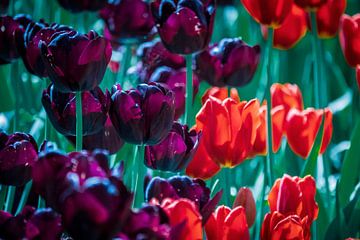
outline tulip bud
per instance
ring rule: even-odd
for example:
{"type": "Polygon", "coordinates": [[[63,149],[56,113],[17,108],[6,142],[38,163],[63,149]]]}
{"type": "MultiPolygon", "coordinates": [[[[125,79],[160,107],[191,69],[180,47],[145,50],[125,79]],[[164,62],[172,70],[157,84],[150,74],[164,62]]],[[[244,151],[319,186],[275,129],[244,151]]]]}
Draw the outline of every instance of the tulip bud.
{"type": "Polygon", "coordinates": [[[256,218],[256,204],[252,193],[250,189],[245,187],[241,187],[243,188],[240,188],[233,204],[233,209],[239,206],[242,206],[245,210],[247,223],[250,228],[254,223],[256,218]]]}

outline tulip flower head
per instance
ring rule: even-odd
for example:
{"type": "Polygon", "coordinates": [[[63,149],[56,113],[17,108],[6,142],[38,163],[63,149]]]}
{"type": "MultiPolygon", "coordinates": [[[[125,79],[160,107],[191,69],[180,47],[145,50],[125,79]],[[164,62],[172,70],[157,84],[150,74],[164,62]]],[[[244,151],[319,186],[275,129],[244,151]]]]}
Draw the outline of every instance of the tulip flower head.
{"type": "Polygon", "coordinates": [[[248,45],[239,38],[233,39],[224,39],[217,44],[212,45],[209,49],[197,54],[195,58],[196,68],[196,72],[201,80],[205,80],[211,85],[220,87],[227,86],[234,86],[238,87],[243,86],[249,83],[253,77],[257,68],[260,58],[260,46],[258,45],[252,47],[248,45]]]}
{"type": "Polygon", "coordinates": [[[330,38],[335,37],[338,32],[340,23],[341,16],[342,16],[346,8],[347,0],[328,0],[325,4],[320,7],[316,13],[316,17],[317,27],[319,37],[324,38],[330,38]]]}
{"type": "Polygon", "coordinates": [[[141,84],[135,89],[124,91],[118,85],[113,88],[112,100],[110,112],[110,117],[115,128],[121,138],[128,142],[141,145],[141,144],[154,145],[165,139],[171,129],[174,118],[175,108],[173,92],[161,85],[154,83],[148,84],[141,84]]]}
{"type": "Polygon", "coordinates": [[[0,39],[1,43],[0,48],[0,65],[2,64],[6,64],[12,62],[18,58],[19,56],[16,46],[14,34],[17,29],[21,28],[21,26],[16,20],[9,16],[0,16],[0,39]]]}
{"type": "Polygon", "coordinates": [[[254,224],[256,216],[256,204],[252,193],[250,189],[245,187],[241,187],[243,188],[240,188],[237,194],[233,204],[233,209],[234,209],[239,206],[243,207],[245,211],[246,216],[247,224],[250,227],[254,224]]]}
{"type": "Polygon", "coordinates": [[[151,5],[153,16],[161,39],[165,47],[171,52],[184,55],[198,52],[206,48],[211,38],[216,8],[214,0],[194,0],[190,1],[184,0],[177,1],[173,0],[155,0],[151,5]]]}
{"type": "Polygon", "coordinates": [[[33,166],[37,160],[38,156],[38,148],[36,143],[34,139],[31,135],[24,133],[19,133],[19,132],[8,135],[4,132],[0,131],[0,184],[5,185],[18,186],[22,186],[31,180],[31,174],[33,166]]]}
{"type": "Polygon", "coordinates": [[[358,47],[358,42],[360,42],[360,14],[357,14],[353,16],[352,17],[345,14],[344,14],[341,19],[340,26],[340,32],[339,37],[342,50],[344,55],[347,62],[350,66],[355,67],[360,64],[360,53],[358,47]]]}

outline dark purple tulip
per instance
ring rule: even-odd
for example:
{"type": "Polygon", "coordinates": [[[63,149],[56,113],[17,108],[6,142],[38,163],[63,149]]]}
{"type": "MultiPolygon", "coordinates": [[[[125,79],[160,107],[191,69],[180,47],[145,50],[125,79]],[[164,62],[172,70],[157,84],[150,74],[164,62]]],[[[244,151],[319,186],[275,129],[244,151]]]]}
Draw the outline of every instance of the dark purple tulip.
{"type": "Polygon", "coordinates": [[[19,53],[18,53],[15,42],[15,32],[16,30],[21,28],[21,26],[16,20],[9,16],[0,16],[0,65],[9,63],[15,60],[19,57],[19,53]]]}
{"type": "Polygon", "coordinates": [[[87,34],[81,34],[75,31],[66,31],[60,34],[55,34],[51,37],[51,41],[48,45],[44,41],[40,42],[41,54],[45,63],[46,69],[50,79],[54,84],[56,88],[63,92],[69,92],[91,90],[98,86],[102,80],[111,57],[112,53],[111,45],[105,38],[101,37],[95,32],[91,31],[87,34]]]}
{"type": "Polygon", "coordinates": [[[47,77],[48,75],[46,71],[45,64],[41,55],[41,51],[39,45],[40,42],[44,42],[45,44],[49,44],[52,39],[57,35],[67,32],[72,31],[70,27],[57,24],[53,24],[49,25],[41,21],[39,22],[32,22],[29,24],[24,32],[21,30],[16,31],[16,39],[17,47],[21,56],[23,60],[24,64],[29,72],[36,75],[40,77],[47,77]]]}
{"type": "Polygon", "coordinates": [[[126,223],[118,237],[123,240],[138,239],[148,239],[165,240],[169,239],[171,229],[169,225],[169,220],[165,212],[158,206],[146,205],[140,209],[132,212],[131,213],[126,221],[126,223]]]}
{"type": "MultiPolygon", "coordinates": [[[[88,135],[83,137],[83,149],[91,151],[97,149],[103,149],[108,150],[110,154],[114,154],[120,150],[124,143],[124,141],[120,138],[109,117],[108,117],[105,123],[105,124],[104,128],[99,131],[99,132],[92,135],[88,135]]],[[[67,138],[71,141],[74,145],[76,141],[76,137],[72,136],[67,136],[67,138]]]]}
{"type": "Polygon", "coordinates": [[[172,129],[168,135],[163,141],[156,145],[152,146],[146,146],[145,151],[145,164],[150,168],[165,171],[178,172],[186,168],[188,164],[191,160],[198,146],[199,140],[199,136],[194,129],[189,132],[187,125],[181,125],[180,123],[174,122],[172,129]]]}
{"type": "MultiPolygon", "coordinates": [[[[76,101],[74,93],[64,93],[57,91],[54,85],[50,85],[47,89],[43,91],[42,99],[42,103],[52,124],[57,131],[66,136],[76,136],[76,101]]],[[[110,95],[107,90],[104,94],[98,86],[94,90],[82,92],[82,102],[83,124],[83,135],[91,135],[97,133],[103,129],[105,124],[110,106],[110,95]]]]}
{"type": "Polygon", "coordinates": [[[194,0],[190,1],[186,0],[156,0],[151,4],[152,11],[160,37],[165,46],[169,51],[180,54],[191,54],[202,50],[207,47],[212,35],[215,12],[215,0],[194,0]]]}
{"type": "Polygon", "coordinates": [[[203,223],[206,223],[211,214],[215,209],[217,204],[221,198],[222,192],[218,192],[214,197],[215,198],[210,199],[210,189],[206,185],[204,181],[200,179],[192,179],[186,176],[175,176],[168,179],[168,180],[157,177],[153,178],[148,185],[145,194],[146,201],[149,201],[154,198],[161,202],[163,200],[167,198],[177,199],[182,198],[186,198],[194,202],[199,209],[201,214],[203,218],[203,223]]]}
{"type": "Polygon", "coordinates": [[[109,0],[58,0],[58,2],[63,8],[67,10],[75,13],[83,11],[97,11],[104,7],[108,1],[109,0]]]}
{"type": "Polygon", "coordinates": [[[110,112],[110,117],[114,126],[121,138],[130,143],[137,144],[141,144],[154,145],[162,141],[167,135],[171,129],[174,118],[175,105],[174,104],[174,96],[173,92],[158,84],[154,83],[148,84],[141,84],[136,87],[138,88],[125,91],[121,90],[119,86],[115,86],[113,89],[112,102],[110,112]]]}
{"type": "Polygon", "coordinates": [[[159,39],[149,42],[144,43],[138,48],[137,55],[141,60],[137,66],[137,72],[142,82],[148,82],[152,74],[157,68],[162,66],[166,66],[170,67],[174,69],[179,69],[185,67],[185,59],[182,55],[172,53],[167,50],[159,39]]]}
{"type": "Polygon", "coordinates": [[[150,7],[148,2],[143,0],[123,0],[119,1],[113,1],[107,4],[105,8],[100,11],[100,16],[105,22],[107,31],[111,34],[110,39],[116,42],[120,43],[137,42],[146,40],[154,26],[154,22],[150,11],[150,7]]]}
{"type": "Polygon", "coordinates": [[[0,14],[4,14],[7,13],[9,5],[10,0],[1,0],[0,3],[0,14]]]}
{"type": "Polygon", "coordinates": [[[61,216],[50,209],[41,209],[35,210],[33,207],[27,206],[16,216],[13,216],[9,213],[0,210],[0,239],[13,239],[42,240],[54,240],[59,239],[62,231],[61,220],[61,216]]]}
{"type": "Polygon", "coordinates": [[[233,39],[224,39],[217,44],[215,44],[207,50],[202,52],[195,56],[196,68],[196,72],[201,80],[205,80],[211,85],[220,87],[227,86],[233,86],[238,87],[243,86],[249,83],[253,77],[257,68],[260,58],[260,46],[258,45],[252,47],[248,45],[239,38],[233,39]]]}
{"type": "Polygon", "coordinates": [[[21,186],[30,181],[32,168],[38,157],[38,148],[36,143],[32,136],[28,134],[22,133],[16,133],[8,135],[4,132],[0,132],[0,184],[7,185],[17,186],[21,186]]]}
{"type": "MultiPolygon", "coordinates": [[[[185,111],[185,105],[186,97],[185,99],[186,91],[186,70],[185,68],[177,70],[167,67],[160,67],[155,70],[150,79],[149,82],[155,82],[165,84],[170,90],[174,92],[175,98],[175,120],[181,117],[185,111]]],[[[193,98],[195,97],[198,91],[199,87],[199,81],[197,75],[193,73],[193,98]]]]}

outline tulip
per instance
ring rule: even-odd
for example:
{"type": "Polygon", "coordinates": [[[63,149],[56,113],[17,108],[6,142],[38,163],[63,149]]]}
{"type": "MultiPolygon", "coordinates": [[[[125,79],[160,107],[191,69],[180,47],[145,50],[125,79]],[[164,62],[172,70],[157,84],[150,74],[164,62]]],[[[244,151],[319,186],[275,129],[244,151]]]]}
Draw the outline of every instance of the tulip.
{"type": "Polygon", "coordinates": [[[21,26],[16,20],[9,16],[0,16],[0,43],[1,41],[0,50],[0,65],[3,64],[11,63],[19,57],[19,54],[16,47],[14,34],[16,30],[21,28],[21,26]]]}
{"type": "Polygon", "coordinates": [[[176,200],[170,199],[166,199],[162,202],[161,206],[167,214],[169,218],[169,222],[171,227],[178,227],[178,231],[176,235],[171,239],[178,240],[199,240],[203,239],[202,230],[202,219],[194,203],[187,199],[180,198],[176,200]]]}
{"type": "Polygon", "coordinates": [[[272,108],[274,108],[281,105],[285,107],[286,114],[293,108],[297,109],[301,111],[304,109],[303,99],[301,91],[297,85],[295,84],[291,84],[287,83],[283,84],[276,83],[271,86],[271,94],[272,108]]]}
{"type": "Polygon", "coordinates": [[[310,108],[303,111],[300,111],[296,109],[291,109],[286,118],[284,128],[285,126],[285,133],[290,147],[295,153],[303,158],[307,158],[309,155],[314,144],[317,134],[322,134],[322,139],[320,151],[320,154],[324,153],[331,139],[333,130],[332,119],[332,113],[329,109],[321,110],[317,110],[310,108]],[[324,123],[324,133],[318,133],[323,117],[325,118],[324,123]]]}
{"type": "Polygon", "coordinates": [[[111,57],[112,51],[110,43],[93,31],[91,31],[87,34],[81,34],[74,31],[70,31],[59,34],[54,34],[51,36],[50,43],[46,44],[44,41],[40,42],[41,54],[46,67],[46,70],[50,79],[58,90],[62,92],[69,92],[91,90],[98,86],[102,80],[111,57]]]}
{"type": "Polygon", "coordinates": [[[156,239],[163,240],[170,239],[171,227],[170,229],[168,216],[166,214],[163,209],[158,206],[147,205],[139,209],[134,211],[129,215],[124,227],[119,235],[120,239],[128,240],[133,239],[156,239]]]}
{"type": "Polygon", "coordinates": [[[145,195],[145,199],[149,201],[155,198],[161,203],[167,198],[176,199],[185,198],[190,200],[194,203],[201,214],[203,219],[203,223],[206,223],[212,212],[214,211],[217,204],[221,197],[222,192],[218,192],[211,200],[210,197],[210,189],[206,187],[206,185],[204,181],[200,179],[192,179],[186,176],[175,176],[168,179],[168,180],[157,177],[153,178],[147,186],[145,195]]]}
{"type": "Polygon", "coordinates": [[[29,72],[36,75],[40,77],[46,77],[49,75],[46,71],[45,64],[41,56],[41,52],[39,46],[39,42],[43,42],[48,45],[52,39],[55,35],[59,35],[63,33],[73,31],[70,27],[57,24],[53,24],[49,25],[41,21],[39,22],[31,22],[28,26],[24,32],[21,30],[17,30],[15,34],[17,47],[22,58],[25,66],[29,72]]]}
{"type": "Polygon", "coordinates": [[[205,103],[210,97],[211,96],[223,101],[224,100],[229,97],[233,99],[238,102],[240,102],[240,99],[237,91],[236,88],[231,88],[230,91],[226,87],[222,88],[216,87],[211,87],[206,91],[202,97],[201,101],[204,106],[205,103]]]}
{"type": "MultiPolygon", "coordinates": [[[[158,67],[152,75],[149,82],[155,82],[164,84],[174,93],[175,99],[175,114],[174,119],[178,119],[184,114],[186,98],[185,99],[186,87],[186,69],[174,70],[168,67],[158,67]]],[[[192,82],[193,90],[193,98],[195,97],[198,91],[199,87],[199,81],[196,75],[193,75],[193,84],[192,82]]]]}
{"type": "Polygon", "coordinates": [[[165,171],[178,172],[186,168],[189,162],[192,158],[194,154],[197,149],[200,135],[194,130],[189,131],[187,125],[181,125],[180,123],[174,122],[172,129],[168,135],[163,141],[156,145],[152,146],[145,146],[145,164],[150,168],[165,171]]]}
{"type": "Polygon", "coordinates": [[[324,5],[329,0],[294,0],[294,3],[298,5],[300,7],[308,11],[317,11],[319,8],[320,7],[324,5]]]}
{"type": "Polygon", "coordinates": [[[197,54],[195,58],[196,66],[196,72],[201,80],[206,80],[209,84],[220,87],[227,86],[234,86],[238,87],[243,86],[249,83],[253,77],[257,68],[260,58],[260,46],[258,45],[251,47],[238,38],[233,39],[224,39],[217,44],[212,45],[209,49],[197,54]]]}
{"type": "Polygon", "coordinates": [[[0,3],[0,14],[5,14],[8,10],[10,0],[2,0],[0,3]]]}
{"type": "Polygon", "coordinates": [[[307,218],[307,223],[310,225],[313,221],[317,219],[319,209],[317,204],[315,200],[316,190],[315,180],[309,175],[303,178],[295,177],[291,177],[288,175],[284,175],[281,179],[277,179],[269,193],[268,199],[271,212],[277,212],[286,216],[297,215],[302,219],[307,218]]]}
{"type": "Polygon", "coordinates": [[[34,139],[31,135],[24,133],[19,133],[19,132],[8,135],[5,133],[0,131],[0,184],[6,185],[17,186],[21,186],[25,184],[31,180],[31,174],[32,168],[37,160],[38,156],[38,148],[36,143],[34,139]]]}
{"type": "Polygon", "coordinates": [[[215,0],[194,0],[190,2],[188,1],[160,0],[155,0],[151,5],[153,16],[161,39],[166,48],[173,53],[184,54],[184,55],[198,52],[206,48],[211,38],[215,14],[215,0]]]}
{"type": "MultiPolygon", "coordinates": [[[[42,99],[42,103],[51,122],[55,129],[65,136],[76,136],[76,107],[75,94],[71,93],[64,93],[57,91],[54,85],[50,85],[47,89],[43,91],[42,99]]],[[[82,96],[83,106],[82,110],[83,116],[83,135],[92,135],[104,129],[105,124],[110,106],[110,95],[107,90],[104,94],[99,87],[97,87],[91,91],[82,92],[82,96]]]]}
{"type": "Polygon", "coordinates": [[[328,0],[325,4],[320,7],[316,13],[316,17],[317,27],[319,37],[324,38],[330,38],[335,37],[338,31],[340,23],[341,16],[342,16],[345,10],[346,6],[346,0],[328,0]]]}
{"type": "MultiPolygon", "coordinates": [[[[292,48],[306,35],[308,27],[308,16],[306,12],[295,4],[293,4],[290,12],[280,27],[274,30],[273,45],[276,48],[283,50],[287,50],[292,48]]],[[[264,27],[262,27],[263,34],[267,36],[267,29],[264,27]]]]}
{"type": "Polygon", "coordinates": [[[116,42],[121,43],[128,43],[142,41],[146,40],[154,26],[154,22],[150,11],[150,7],[148,2],[143,0],[123,0],[119,1],[112,1],[106,4],[105,8],[100,11],[100,17],[105,21],[106,27],[106,31],[108,31],[109,37],[116,42]]]}
{"type": "Polygon", "coordinates": [[[156,40],[150,42],[146,42],[139,46],[139,48],[137,51],[137,56],[142,60],[137,66],[137,72],[139,75],[140,80],[144,82],[148,82],[151,76],[156,69],[163,66],[166,66],[176,70],[180,69],[185,67],[185,58],[180,55],[172,53],[166,49],[160,40],[156,38],[156,40]]]}
{"type": "Polygon", "coordinates": [[[208,240],[227,240],[236,239],[249,240],[250,238],[246,216],[244,208],[240,206],[232,209],[223,205],[217,208],[215,214],[214,212],[205,226],[205,230],[206,234],[208,240]]]}
{"type": "Polygon", "coordinates": [[[119,86],[113,88],[112,100],[110,112],[110,117],[114,126],[121,138],[130,143],[141,145],[141,144],[154,145],[165,139],[171,129],[174,117],[175,106],[173,93],[166,88],[158,84],[152,83],[148,84],[139,84],[136,89],[132,89],[124,92],[119,86]]]}
{"type": "Polygon", "coordinates": [[[9,213],[0,210],[0,239],[27,239],[31,240],[38,239],[46,239],[51,240],[60,239],[62,231],[61,220],[61,216],[50,209],[40,209],[36,210],[30,206],[26,206],[17,216],[13,216],[9,213]]]}
{"type": "Polygon", "coordinates": [[[245,8],[254,19],[261,24],[273,28],[277,28],[281,26],[290,12],[293,4],[293,0],[240,0],[245,8]]]}
{"type": "Polygon", "coordinates": [[[83,11],[97,11],[101,9],[106,5],[107,1],[108,0],[58,0],[59,5],[65,9],[74,13],[77,13],[83,11]]]}
{"type": "MultiPolygon", "coordinates": [[[[108,153],[110,154],[114,154],[118,152],[124,144],[124,141],[120,138],[109,117],[107,117],[104,128],[99,131],[99,132],[92,135],[88,135],[83,137],[83,149],[86,150],[92,151],[96,149],[104,149],[110,152],[108,153]]],[[[75,144],[76,140],[76,137],[72,136],[65,136],[72,142],[70,143],[75,144]]]]}
{"type": "Polygon", "coordinates": [[[360,40],[360,14],[357,14],[353,16],[352,17],[345,14],[344,14],[341,19],[340,26],[340,33],[339,35],[341,47],[346,60],[349,65],[353,67],[356,67],[356,65],[360,64],[360,54],[358,50],[358,44],[357,44],[360,40]]]}
{"type": "Polygon", "coordinates": [[[250,189],[245,187],[241,187],[243,188],[240,188],[237,194],[233,204],[233,209],[234,209],[240,206],[244,208],[246,217],[247,225],[250,227],[254,224],[256,216],[256,204],[252,193],[250,189]]]}
{"type": "Polygon", "coordinates": [[[310,240],[310,230],[307,224],[307,218],[302,219],[296,215],[291,215],[287,216],[282,214],[278,212],[273,212],[265,215],[265,216],[261,230],[261,240],[284,239],[310,240]]]}

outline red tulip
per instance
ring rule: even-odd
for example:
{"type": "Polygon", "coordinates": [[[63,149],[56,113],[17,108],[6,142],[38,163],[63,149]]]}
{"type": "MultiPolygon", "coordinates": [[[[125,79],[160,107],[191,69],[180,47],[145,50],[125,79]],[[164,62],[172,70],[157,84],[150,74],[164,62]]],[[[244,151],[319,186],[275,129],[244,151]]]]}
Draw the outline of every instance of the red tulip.
{"type": "Polygon", "coordinates": [[[296,4],[300,7],[308,11],[314,11],[318,10],[318,8],[325,4],[328,0],[294,0],[295,4],[296,4]]]}
{"type": "Polygon", "coordinates": [[[175,240],[203,240],[202,229],[202,221],[201,216],[198,211],[194,203],[187,199],[182,199],[174,200],[170,199],[166,199],[162,201],[161,206],[167,214],[169,218],[170,225],[172,228],[176,227],[178,231],[174,239],[175,240]]]}
{"type": "Polygon", "coordinates": [[[285,109],[286,113],[288,113],[291,108],[294,108],[300,110],[300,111],[304,109],[303,102],[302,94],[299,88],[296,84],[291,84],[287,83],[283,84],[276,83],[271,86],[271,92],[272,108],[275,108],[276,106],[283,105],[285,109]]]}
{"type": "Polygon", "coordinates": [[[210,96],[214,97],[221,100],[224,100],[229,97],[229,93],[230,94],[230,98],[234,99],[235,101],[240,102],[240,98],[239,98],[237,90],[235,88],[231,88],[230,91],[226,87],[222,88],[216,87],[211,87],[213,88],[209,88],[204,94],[202,98],[202,104],[205,104],[206,100],[210,98],[210,96]]]}
{"type": "Polygon", "coordinates": [[[317,219],[319,209],[317,204],[315,200],[316,190],[315,180],[309,175],[303,178],[295,177],[291,177],[288,175],[284,175],[281,179],[277,179],[274,184],[269,194],[268,198],[270,210],[272,212],[278,212],[282,214],[287,216],[292,215],[296,215],[303,219],[307,216],[309,225],[315,220],[317,219]]]}
{"type": "Polygon", "coordinates": [[[245,8],[254,19],[261,24],[274,28],[280,27],[283,23],[291,10],[292,5],[294,0],[241,0],[241,1],[245,8]]]}
{"type": "Polygon", "coordinates": [[[359,48],[360,40],[360,14],[357,14],[351,17],[351,16],[344,14],[342,17],[340,24],[340,35],[339,33],[340,42],[345,58],[348,64],[353,67],[356,67],[356,65],[360,64],[360,52],[359,48]]]}
{"type": "Polygon", "coordinates": [[[313,146],[320,127],[323,115],[325,115],[324,132],[322,138],[322,142],[320,151],[321,155],[325,150],[331,139],[333,130],[332,121],[332,114],[329,109],[321,110],[317,110],[310,108],[303,111],[300,111],[296,109],[291,109],[287,115],[285,122],[285,133],[287,137],[289,146],[295,153],[303,158],[307,158],[308,157],[313,146]]]}
{"type": "Polygon", "coordinates": [[[310,232],[309,228],[306,223],[308,218],[301,219],[298,215],[292,215],[286,216],[278,212],[273,212],[265,215],[265,216],[261,230],[261,240],[289,239],[304,240],[310,240],[310,232]]]}
{"type": "MultiPolygon", "coordinates": [[[[293,4],[290,12],[283,23],[280,27],[274,30],[274,34],[273,45],[276,48],[280,49],[285,50],[289,49],[293,47],[306,35],[307,29],[307,13],[302,9],[297,6],[298,5],[293,4]]],[[[264,30],[264,26],[262,29],[264,30]]]]}
{"type": "Polygon", "coordinates": [[[233,204],[233,209],[234,209],[239,206],[242,206],[245,210],[247,225],[250,227],[254,224],[256,216],[256,204],[252,193],[250,189],[245,187],[241,187],[243,188],[240,188],[233,204]]]}
{"type": "Polygon", "coordinates": [[[318,33],[319,37],[324,38],[329,38],[333,37],[337,34],[339,27],[340,23],[340,19],[345,10],[347,2],[346,0],[327,0],[327,2],[319,8],[316,14],[317,26],[318,33]]]}
{"type": "Polygon", "coordinates": [[[208,240],[230,240],[235,239],[248,240],[250,239],[247,221],[246,218],[245,209],[240,206],[235,208],[231,210],[231,209],[225,206],[219,206],[216,210],[212,215],[209,220],[205,226],[206,235],[208,240]]]}

